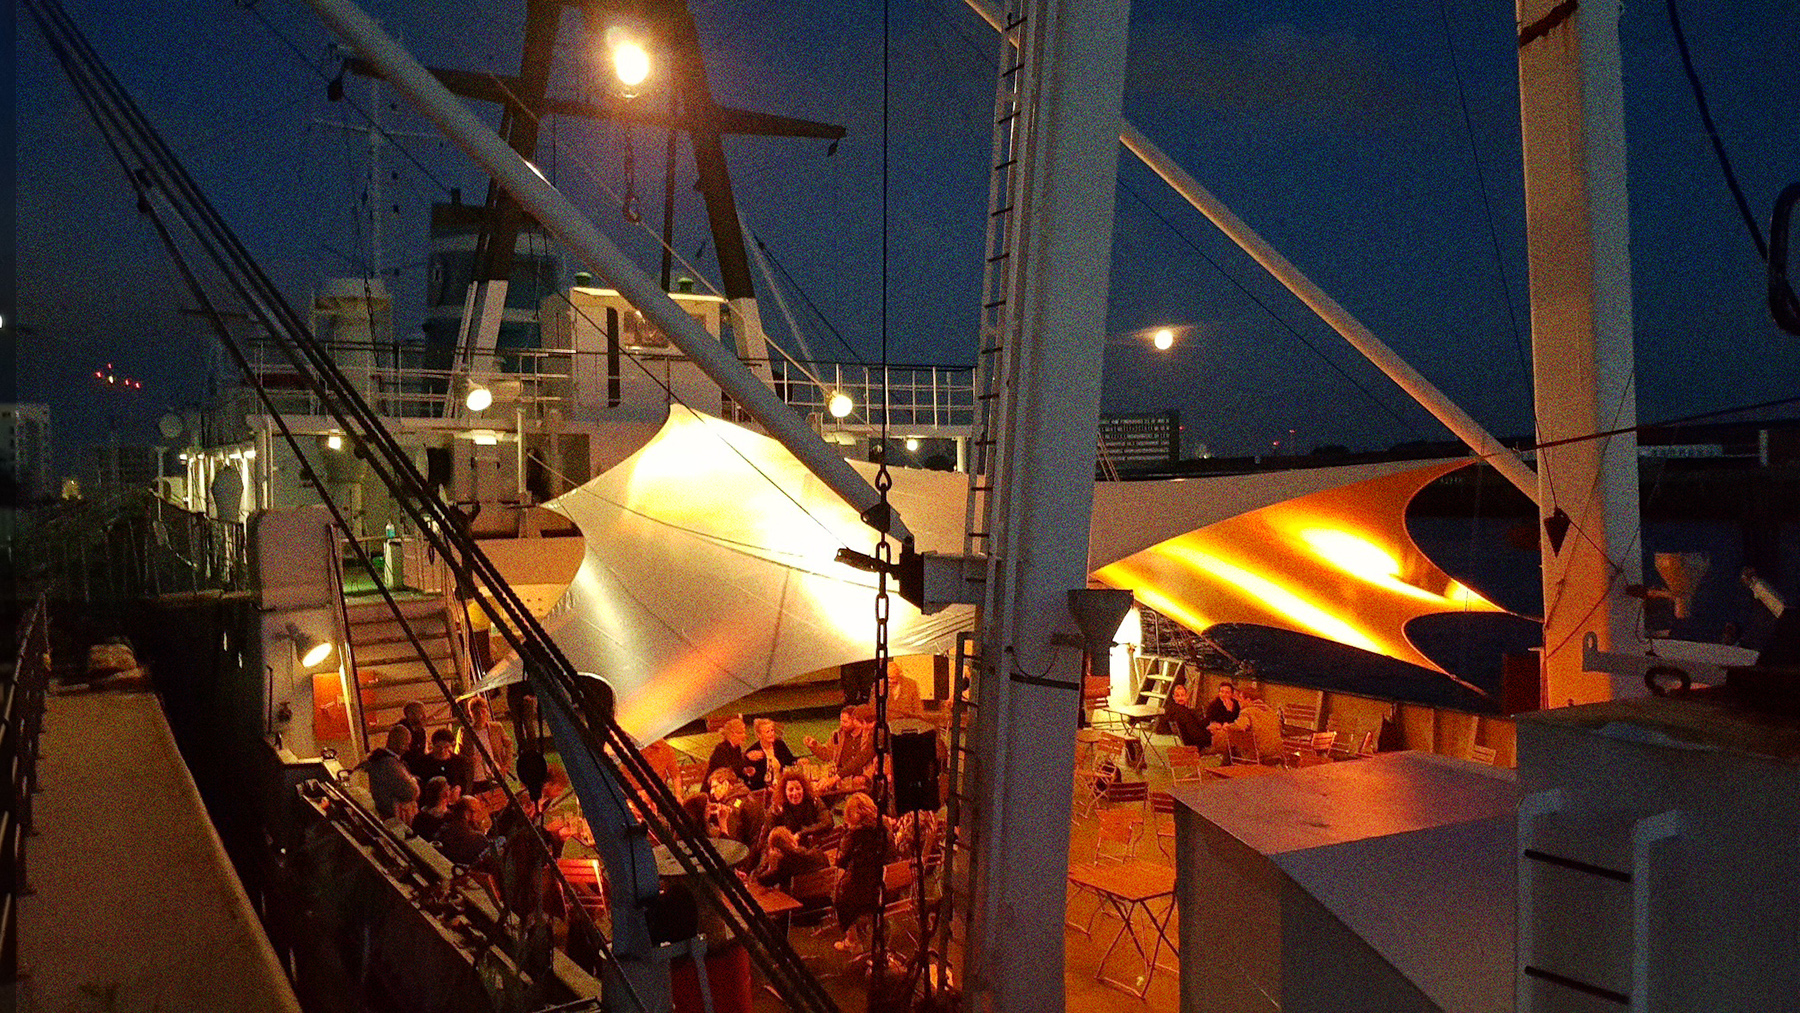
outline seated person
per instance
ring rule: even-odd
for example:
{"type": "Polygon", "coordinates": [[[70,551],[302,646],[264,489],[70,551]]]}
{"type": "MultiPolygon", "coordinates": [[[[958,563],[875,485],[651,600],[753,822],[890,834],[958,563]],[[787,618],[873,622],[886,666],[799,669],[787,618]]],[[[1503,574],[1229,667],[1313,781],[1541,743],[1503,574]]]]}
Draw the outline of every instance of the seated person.
{"type": "Polygon", "coordinates": [[[882,902],[884,867],[892,856],[892,845],[874,801],[866,793],[858,792],[848,798],[845,808],[845,821],[848,831],[843,841],[836,865],[845,871],[835,888],[833,901],[839,927],[845,931],[844,938],[834,944],[835,948],[849,952],[860,952],[864,949],[857,925],[864,916],[872,915],[882,902]]]}
{"type": "Polygon", "coordinates": [[[810,843],[810,839],[830,830],[835,823],[831,809],[820,802],[807,778],[796,768],[782,773],[767,813],[770,830],[783,827],[804,843],[810,843]]]}
{"type": "Polygon", "coordinates": [[[1238,721],[1242,708],[1235,696],[1235,685],[1228,680],[1221,680],[1216,698],[1208,703],[1204,715],[1205,726],[1212,737],[1211,748],[1215,751],[1227,751],[1229,746],[1227,729],[1238,721]]]}
{"type": "Polygon", "coordinates": [[[780,727],[773,720],[766,718],[756,718],[754,724],[757,742],[745,751],[744,783],[750,791],[760,791],[772,787],[781,771],[794,765],[796,758],[780,735],[780,727]]]}
{"type": "Polygon", "coordinates": [[[433,841],[449,818],[451,807],[460,797],[460,791],[441,776],[434,776],[425,782],[420,791],[419,812],[410,825],[416,835],[428,842],[433,841]]]}
{"type": "Polygon", "coordinates": [[[852,713],[852,733],[845,741],[836,761],[834,771],[819,782],[818,789],[821,793],[839,791],[865,791],[873,778],[875,755],[873,736],[876,709],[870,704],[861,704],[852,713]]]}
{"type": "Polygon", "coordinates": [[[431,737],[430,749],[419,763],[419,769],[423,778],[442,777],[464,795],[470,795],[474,780],[473,768],[468,758],[458,753],[456,747],[456,734],[445,727],[434,732],[431,737]]]}
{"type": "Polygon", "coordinates": [[[452,809],[450,816],[434,842],[441,852],[452,862],[465,867],[477,865],[490,851],[490,842],[485,833],[489,823],[484,804],[478,798],[467,797],[459,799],[452,809]]]}
{"type": "Polygon", "coordinates": [[[1249,729],[1253,735],[1259,757],[1274,757],[1279,755],[1283,749],[1281,722],[1277,712],[1257,696],[1246,692],[1237,694],[1242,709],[1239,717],[1232,727],[1249,729]]]}
{"type": "Polygon", "coordinates": [[[370,791],[379,817],[385,820],[397,817],[407,821],[414,815],[419,794],[418,781],[405,765],[403,755],[411,739],[411,731],[397,724],[388,731],[385,747],[373,749],[357,768],[367,770],[370,791]]]}
{"type": "Polygon", "coordinates": [[[718,770],[725,769],[732,771],[734,775],[741,778],[748,763],[744,755],[746,728],[744,721],[737,716],[726,721],[719,729],[721,741],[715,745],[708,762],[707,775],[710,781],[711,775],[718,770]]]}
{"type": "Polygon", "coordinates": [[[1206,750],[1212,743],[1212,735],[1200,713],[1194,710],[1189,703],[1189,688],[1184,682],[1173,686],[1169,699],[1165,703],[1163,715],[1170,732],[1175,735],[1184,746],[1195,746],[1206,750]]]}
{"type": "Polygon", "coordinates": [[[762,859],[752,877],[763,886],[787,890],[796,876],[829,867],[830,863],[824,852],[801,844],[800,838],[785,826],[773,826],[769,831],[762,859]]]}
{"type": "Polygon", "coordinates": [[[813,755],[826,764],[835,763],[843,743],[854,734],[854,715],[857,704],[845,704],[840,711],[839,726],[825,743],[811,736],[804,737],[803,741],[813,755]]]}
{"type": "Polygon", "coordinates": [[[928,865],[937,861],[944,837],[944,822],[937,812],[925,810],[915,810],[902,815],[893,824],[894,849],[899,858],[912,859],[915,847],[921,848],[920,853],[928,865]]]}

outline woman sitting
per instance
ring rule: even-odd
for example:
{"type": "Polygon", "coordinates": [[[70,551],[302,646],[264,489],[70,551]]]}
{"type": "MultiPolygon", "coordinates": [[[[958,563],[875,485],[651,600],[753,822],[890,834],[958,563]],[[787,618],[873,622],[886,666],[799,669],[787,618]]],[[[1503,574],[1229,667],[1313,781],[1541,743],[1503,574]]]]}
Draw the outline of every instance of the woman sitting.
{"type": "Polygon", "coordinates": [[[772,826],[769,831],[762,859],[752,877],[763,886],[787,890],[794,877],[829,867],[829,860],[823,851],[803,845],[797,835],[785,826],[772,826]]]}
{"type": "Polygon", "coordinates": [[[866,793],[858,792],[849,797],[845,806],[845,822],[848,829],[836,865],[845,871],[838,881],[834,896],[834,905],[839,926],[846,932],[844,938],[834,944],[835,948],[848,952],[860,952],[864,949],[858,925],[863,916],[873,914],[882,903],[884,866],[892,857],[891,842],[875,803],[866,793]]]}
{"type": "Polygon", "coordinates": [[[782,772],[767,815],[770,829],[785,828],[802,843],[811,844],[811,839],[830,830],[835,823],[831,810],[819,801],[811,784],[799,769],[791,769],[782,772]]]}
{"type": "Polygon", "coordinates": [[[795,764],[797,759],[780,735],[780,728],[771,718],[756,718],[753,726],[758,741],[744,752],[745,763],[744,778],[746,786],[752,791],[760,791],[772,786],[781,771],[795,764]]]}

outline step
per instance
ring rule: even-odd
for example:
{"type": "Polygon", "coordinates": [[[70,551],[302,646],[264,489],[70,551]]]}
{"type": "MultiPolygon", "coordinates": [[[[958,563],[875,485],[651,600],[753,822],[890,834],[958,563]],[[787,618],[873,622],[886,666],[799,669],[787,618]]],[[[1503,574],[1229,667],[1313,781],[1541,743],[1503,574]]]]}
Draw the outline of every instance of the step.
{"type": "MultiPolygon", "coordinates": [[[[384,601],[347,605],[345,609],[347,621],[352,625],[383,621],[393,621],[394,613],[384,601]]],[[[443,613],[447,610],[444,600],[439,598],[397,600],[400,614],[413,618],[443,613]]]]}
{"type": "MultiPolygon", "coordinates": [[[[402,655],[385,656],[374,658],[356,657],[356,665],[359,671],[368,671],[376,669],[398,669],[407,666],[422,666],[424,662],[416,651],[402,655]]],[[[446,649],[439,651],[430,651],[424,656],[433,662],[451,662],[456,659],[453,651],[446,649]]],[[[387,678],[382,678],[383,682],[392,681],[387,678]]]]}
{"type": "MultiPolygon", "coordinates": [[[[353,633],[350,640],[353,649],[358,650],[366,648],[396,644],[411,644],[413,639],[401,632],[391,636],[363,637],[353,633]]],[[[448,631],[441,627],[435,630],[419,630],[415,628],[415,633],[420,641],[429,645],[435,640],[439,641],[448,639],[448,631]]]]}

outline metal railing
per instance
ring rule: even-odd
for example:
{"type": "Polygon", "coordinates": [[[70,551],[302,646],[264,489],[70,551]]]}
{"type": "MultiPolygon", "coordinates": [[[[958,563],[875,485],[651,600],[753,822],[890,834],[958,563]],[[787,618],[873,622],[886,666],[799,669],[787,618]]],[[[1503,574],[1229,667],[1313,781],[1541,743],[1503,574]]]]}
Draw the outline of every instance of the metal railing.
{"type": "Polygon", "coordinates": [[[11,885],[0,909],[0,981],[11,983],[17,980],[17,935],[19,899],[30,893],[27,874],[27,840],[33,833],[33,797],[38,790],[37,767],[45,701],[51,665],[46,598],[40,597],[20,629],[18,653],[0,688],[5,697],[0,709],[0,751],[9,772],[9,787],[4,810],[0,812],[0,875],[11,885]]]}
{"type": "MultiPolygon", "coordinates": [[[[440,418],[464,416],[461,385],[471,380],[495,392],[497,409],[517,408],[533,421],[570,402],[605,407],[620,403],[664,403],[670,396],[670,368],[686,360],[661,356],[632,361],[627,354],[611,360],[606,352],[532,348],[502,348],[483,354],[478,369],[456,369],[453,350],[417,344],[336,342],[328,345],[340,368],[379,414],[389,417],[440,418]]],[[[805,363],[777,359],[746,362],[771,378],[777,395],[802,416],[818,416],[825,427],[856,432],[887,428],[903,435],[967,435],[975,421],[973,369],[930,365],[874,365],[831,362],[805,363]],[[852,398],[852,412],[842,420],[831,416],[830,401],[840,392],[852,398]]],[[[252,342],[251,364],[258,380],[283,414],[310,416],[325,414],[317,396],[272,342],[252,342]]],[[[711,413],[722,410],[710,400],[693,408],[711,413]]]]}

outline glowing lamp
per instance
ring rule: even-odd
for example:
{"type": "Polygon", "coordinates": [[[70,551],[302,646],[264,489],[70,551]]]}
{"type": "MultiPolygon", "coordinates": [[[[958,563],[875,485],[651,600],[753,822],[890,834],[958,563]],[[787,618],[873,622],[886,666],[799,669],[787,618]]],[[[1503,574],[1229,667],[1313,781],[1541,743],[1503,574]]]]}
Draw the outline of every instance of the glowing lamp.
{"type": "Polygon", "coordinates": [[[480,383],[470,380],[467,384],[467,388],[465,396],[465,405],[471,411],[479,412],[485,410],[491,406],[494,400],[492,391],[480,383]]]}
{"type": "Polygon", "coordinates": [[[319,640],[301,630],[293,623],[288,623],[285,633],[287,638],[293,642],[299,665],[304,669],[314,668],[325,662],[333,654],[334,646],[329,640],[319,640]]]}
{"type": "Polygon", "coordinates": [[[907,437],[904,444],[907,451],[911,452],[915,452],[919,449],[920,443],[919,439],[915,437],[907,437]]]}
{"type": "Polygon", "coordinates": [[[343,449],[343,440],[340,434],[329,434],[325,440],[325,445],[328,450],[339,451],[343,449]]]}
{"type": "Polygon", "coordinates": [[[614,47],[612,54],[615,75],[622,84],[629,88],[636,88],[648,78],[651,68],[650,56],[644,48],[635,42],[627,41],[614,47]]]}
{"type": "Polygon", "coordinates": [[[1169,350],[1173,345],[1175,336],[1173,330],[1165,327],[1155,331],[1152,338],[1152,343],[1157,350],[1164,351],[1169,350]]]}
{"type": "Polygon", "coordinates": [[[827,410],[833,418],[842,419],[850,415],[856,405],[850,396],[841,392],[833,392],[827,403],[827,410]]]}

